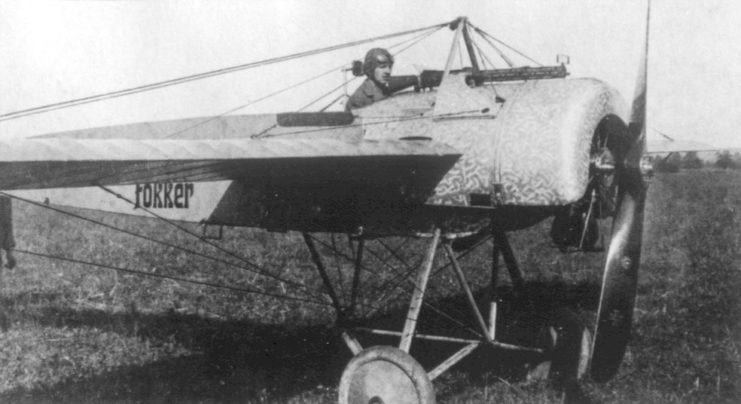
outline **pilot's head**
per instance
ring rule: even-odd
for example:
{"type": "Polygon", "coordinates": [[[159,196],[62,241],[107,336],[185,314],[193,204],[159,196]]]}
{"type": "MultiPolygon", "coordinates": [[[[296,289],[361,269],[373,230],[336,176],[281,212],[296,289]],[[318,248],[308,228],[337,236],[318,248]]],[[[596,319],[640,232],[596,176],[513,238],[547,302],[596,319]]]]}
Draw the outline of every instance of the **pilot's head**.
{"type": "Polygon", "coordinates": [[[386,85],[388,84],[394,62],[393,57],[388,51],[382,48],[373,48],[367,52],[363,67],[366,75],[377,83],[382,85],[386,85]]]}

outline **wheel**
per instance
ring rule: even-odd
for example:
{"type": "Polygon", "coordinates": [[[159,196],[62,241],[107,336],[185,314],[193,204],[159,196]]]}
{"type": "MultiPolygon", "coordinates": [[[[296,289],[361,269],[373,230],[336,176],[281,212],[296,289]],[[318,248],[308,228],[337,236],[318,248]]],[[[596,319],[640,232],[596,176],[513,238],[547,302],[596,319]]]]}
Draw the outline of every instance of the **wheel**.
{"type": "Polygon", "coordinates": [[[550,328],[551,334],[554,338],[554,347],[552,351],[552,362],[549,377],[557,385],[563,385],[569,381],[579,380],[586,374],[589,364],[591,352],[591,334],[579,318],[571,312],[560,312],[550,328]]]}
{"type": "Polygon", "coordinates": [[[574,313],[566,310],[557,310],[550,318],[549,323],[539,337],[540,343],[545,349],[544,361],[530,371],[527,376],[528,381],[549,379],[558,387],[564,386],[567,382],[581,380],[587,372],[590,362],[592,343],[592,336],[588,329],[574,313]]]}
{"type": "Polygon", "coordinates": [[[435,396],[432,384],[422,366],[408,354],[401,350],[390,346],[375,346],[362,351],[351,360],[343,371],[339,387],[339,404],[427,404],[435,402],[435,396]]]}

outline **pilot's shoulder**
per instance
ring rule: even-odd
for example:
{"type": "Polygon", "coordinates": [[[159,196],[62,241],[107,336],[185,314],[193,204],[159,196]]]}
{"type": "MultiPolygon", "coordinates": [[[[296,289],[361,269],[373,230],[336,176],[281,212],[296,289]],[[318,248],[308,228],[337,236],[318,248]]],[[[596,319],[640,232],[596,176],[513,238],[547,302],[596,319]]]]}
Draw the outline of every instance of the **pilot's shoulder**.
{"type": "Polygon", "coordinates": [[[377,99],[376,92],[376,87],[374,83],[370,80],[366,79],[356,90],[349,98],[347,104],[348,108],[353,108],[351,109],[360,108],[372,104],[377,99]]]}

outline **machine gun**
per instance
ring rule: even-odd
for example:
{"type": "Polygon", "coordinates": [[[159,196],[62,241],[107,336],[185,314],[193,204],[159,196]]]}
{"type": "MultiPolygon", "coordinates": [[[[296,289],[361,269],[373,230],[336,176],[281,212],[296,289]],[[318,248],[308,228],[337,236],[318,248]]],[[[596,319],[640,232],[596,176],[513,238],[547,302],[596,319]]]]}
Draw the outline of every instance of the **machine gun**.
{"type": "MultiPolygon", "coordinates": [[[[471,68],[452,70],[451,73],[465,73],[467,83],[471,86],[477,86],[491,82],[518,81],[564,78],[569,75],[565,64],[554,66],[531,67],[529,66],[497,69],[481,70],[475,71],[471,68]]],[[[389,78],[388,92],[393,93],[411,87],[416,91],[438,87],[442,80],[445,71],[439,70],[424,70],[418,75],[407,75],[393,76],[389,78]]],[[[364,74],[362,62],[354,60],[352,68],[353,75],[360,77],[364,74]]]]}

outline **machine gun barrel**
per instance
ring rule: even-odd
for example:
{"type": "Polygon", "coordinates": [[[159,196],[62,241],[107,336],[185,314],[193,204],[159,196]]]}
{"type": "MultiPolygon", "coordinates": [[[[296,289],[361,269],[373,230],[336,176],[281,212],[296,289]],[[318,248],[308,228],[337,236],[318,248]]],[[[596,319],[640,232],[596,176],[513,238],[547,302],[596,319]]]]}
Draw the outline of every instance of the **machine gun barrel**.
{"type": "MultiPolygon", "coordinates": [[[[453,70],[452,73],[469,73],[465,80],[472,86],[490,82],[495,82],[529,80],[564,78],[569,74],[564,65],[557,66],[527,67],[481,70],[475,73],[472,69],[453,70]]],[[[419,76],[413,75],[390,76],[386,91],[390,94],[411,87],[415,87],[415,90],[438,87],[441,83],[444,73],[442,70],[424,70],[419,76]]]]}
{"type": "MultiPolygon", "coordinates": [[[[523,67],[499,69],[481,70],[475,74],[471,69],[455,70],[451,72],[458,73],[462,72],[471,74],[466,78],[470,85],[478,85],[488,82],[495,82],[544,79],[563,78],[569,74],[564,65],[556,66],[530,67],[523,67]]],[[[425,70],[420,75],[419,88],[430,88],[440,86],[444,72],[439,70],[425,70]]]]}

